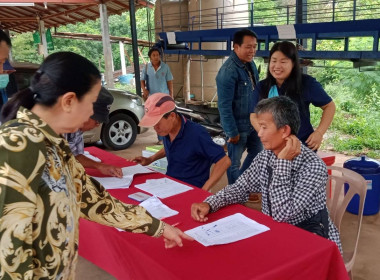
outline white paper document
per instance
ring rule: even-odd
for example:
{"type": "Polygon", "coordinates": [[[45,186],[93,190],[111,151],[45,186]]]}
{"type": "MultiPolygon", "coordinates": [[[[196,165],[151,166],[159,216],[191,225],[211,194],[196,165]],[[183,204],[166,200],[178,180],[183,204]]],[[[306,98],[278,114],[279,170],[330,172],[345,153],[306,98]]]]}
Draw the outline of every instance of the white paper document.
{"type": "Polygon", "coordinates": [[[122,178],[114,177],[92,177],[95,179],[99,182],[107,189],[111,189],[128,188],[132,182],[133,180],[133,176],[136,174],[140,174],[153,173],[156,171],[153,171],[139,164],[136,165],[122,168],[123,177],[122,178]]]}
{"type": "Polygon", "coordinates": [[[153,196],[140,203],[140,206],[142,206],[149,211],[152,216],[158,219],[161,219],[173,216],[179,213],[178,212],[170,208],[166,205],[161,202],[157,197],[153,196]]]}
{"type": "Polygon", "coordinates": [[[131,175],[140,174],[153,173],[156,171],[153,171],[150,169],[143,166],[139,164],[136,165],[125,167],[122,168],[123,176],[127,176],[131,175]]]}
{"type": "Polygon", "coordinates": [[[84,151],[83,155],[86,156],[86,157],[91,159],[97,162],[101,162],[101,159],[98,158],[91,154],[87,151],[84,151]]]}
{"type": "Polygon", "coordinates": [[[181,193],[185,192],[192,189],[192,188],[183,184],[177,182],[173,180],[166,178],[160,178],[162,179],[157,179],[147,180],[146,183],[135,185],[135,187],[140,189],[151,194],[160,198],[165,198],[181,193]]]}
{"type": "Polygon", "coordinates": [[[176,41],[175,32],[167,32],[166,35],[167,33],[168,44],[176,44],[176,41]]]}
{"type": "Polygon", "coordinates": [[[294,26],[295,25],[278,25],[276,26],[278,33],[279,40],[280,39],[296,39],[296,32],[294,26]]]}
{"type": "Polygon", "coordinates": [[[113,177],[92,177],[100,183],[107,189],[113,189],[128,188],[132,182],[133,178],[133,177],[131,174],[130,176],[126,176],[121,178],[113,177]]]}
{"type": "Polygon", "coordinates": [[[200,243],[205,246],[217,245],[230,243],[245,239],[269,230],[267,226],[262,225],[240,213],[236,213],[236,214],[223,218],[214,222],[197,227],[184,232],[192,237],[200,243]]]}

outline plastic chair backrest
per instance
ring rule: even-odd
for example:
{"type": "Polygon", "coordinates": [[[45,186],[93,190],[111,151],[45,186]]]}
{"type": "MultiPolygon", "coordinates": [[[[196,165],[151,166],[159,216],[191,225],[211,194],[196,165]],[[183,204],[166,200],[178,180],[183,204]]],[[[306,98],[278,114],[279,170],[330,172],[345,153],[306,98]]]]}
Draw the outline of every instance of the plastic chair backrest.
{"type": "Polygon", "coordinates": [[[332,220],[340,232],[340,227],[343,216],[349,203],[355,194],[359,194],[359,208],[355,243],[353,250],[347,251],[343,250],[343,256],[347,270],[350,274],[352,276],[351,272],[355,259],[360,232],[365,200],[367,189],[367,184],[363,177],[359,174],[351,170],[345,168],[333,166],[327,166],[327,168],[331,173],[329,175],[329,179],[326,185],[327,197],[327,206],[329,210],[331,220],[332,220]],[[345,184],[348,189],[345,193],[345,184]]]}

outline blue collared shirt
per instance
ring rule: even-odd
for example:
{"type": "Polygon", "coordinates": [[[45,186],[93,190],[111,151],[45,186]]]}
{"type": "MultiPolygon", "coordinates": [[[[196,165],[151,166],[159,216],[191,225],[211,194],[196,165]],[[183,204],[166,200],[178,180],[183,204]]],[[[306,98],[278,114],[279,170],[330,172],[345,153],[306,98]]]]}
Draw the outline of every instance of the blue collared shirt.
{"type": "Polygon", "coordinates": [[[209,178],[210,170],[211,165],[217,162],[225,156],[225,153],[223,148],[213,142],[210,136],[205,128],[198,124],[188,120],[179,114],[182,121],[181,128],[175,139],[171,143],[169,136],[164,137],[163,141],[167,159],[168,160],[167,175],[185,182],[197,187],[201,188],[209,178]]]}
{"type": "MultiPolygon", "coordinates": [[[[161,61],[160,64],[156,72],[150,61],[147,66],[148,83],[149,94],[158,93],[165,93],[169,94],[169,89],[167,83],[169,81],[173,80],[173,76],[168,65],[161,61]]],[[[146,68],[145,65],[142,71],[141,80],[146,80],[146,68]]]]}
{"type": "MultiPolygon", "coordinates": [[[[298,100],[294,100],[298,106],[300,117],[301,122],[297,137],[304,143],[313,132],[314,130],[311,123],[310,118],[310,103],[317,107],[321,107],[326,105],[332,101],[331,97],[325,91],[322,86],[316,79],[309,75],[303,74],[302,77],[302,101],[298,100]]],[[[253,113],[257,103],[260,95],[265,96],[262,92],[264,84],[267,80],[261,80],[257,85],[255,91],[254,98],[256,98],[254,105],[250,111],[253,113]]],[[[277,87],[278,94],[281,96],[287,95],[287,81],[285,81],[281,87],[277,87]]]]}

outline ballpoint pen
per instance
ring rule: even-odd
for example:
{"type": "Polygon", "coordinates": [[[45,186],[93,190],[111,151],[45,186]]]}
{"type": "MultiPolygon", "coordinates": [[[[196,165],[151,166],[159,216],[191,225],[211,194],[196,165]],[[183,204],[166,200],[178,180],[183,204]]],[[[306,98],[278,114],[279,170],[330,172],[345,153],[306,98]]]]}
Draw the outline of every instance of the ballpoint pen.
{"type": "Polygon", "coordinates": [[[177,222],[171,225],[173,226],[174,227],[175,227],[181,224],[181,222],[177,222]]]}

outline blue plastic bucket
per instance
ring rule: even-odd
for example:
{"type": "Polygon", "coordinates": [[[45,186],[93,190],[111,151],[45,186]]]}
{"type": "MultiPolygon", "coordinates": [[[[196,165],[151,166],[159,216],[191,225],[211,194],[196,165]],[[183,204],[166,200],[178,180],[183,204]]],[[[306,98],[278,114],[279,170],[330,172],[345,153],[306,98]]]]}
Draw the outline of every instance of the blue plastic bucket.
{"type": "Polygon", "coordinates": [[[118,77],[119,81],[122,85],[126,85],[130,84],[130,80],[134,77],[134,74],[125,74],[127,75],[122,75],[118,77]]]}
{"type": "MultiPolygon", "coordinates": [[[[363,215],[373,215],[379,213],[380,203],[380,163],[379,161],[362,156],[362,157],[351,159],[346,161],[343,165],[343,167],[354,171],[358,173],[364,177],[367,183],[367,191],[364,208],[363,215]]],[[[355,195],[350,202],[347,207],[347,211],[354,214],[358,214],[359,208],[359,196],[355,195]]],[[[346,185],[346,192],[348,188],[346,185]]]]}

